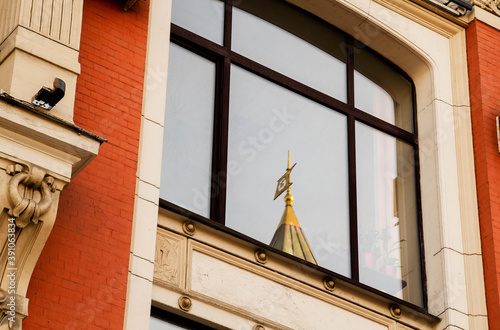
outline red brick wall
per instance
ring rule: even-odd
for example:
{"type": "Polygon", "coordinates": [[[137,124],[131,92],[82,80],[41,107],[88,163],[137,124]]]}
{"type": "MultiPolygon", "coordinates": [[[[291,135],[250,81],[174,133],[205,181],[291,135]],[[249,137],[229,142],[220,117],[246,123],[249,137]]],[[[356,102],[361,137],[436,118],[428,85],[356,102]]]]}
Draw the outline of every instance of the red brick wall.
{"type": "Polygon", "coordinates": [[[133,212],[138,148],[144,77],[149,2],[139,1],[128,13],[122,10],[120,0],[85,0],[84,5],[80,55],[81,71],[77,84],[74,121],[78,125],[109,140],[100,147],[99,156],[71,182],[61,194],[56,224],[37,264],[28,289],[29,315],[23,324],[24,329],[123,329],[133,212]]]}
{"type": "Polygon", "coordinates": [[[467,29],[467,42],[473,135],[474,150],[480,223],[487,303],[490,328],[497,329],[500,318],[500,303],[499,299],[500,279],[500,155],[498,151],[495,117],[500,115],[500,71],[498,67],[500,62],[500,31],[475,20],[467,29]]]}

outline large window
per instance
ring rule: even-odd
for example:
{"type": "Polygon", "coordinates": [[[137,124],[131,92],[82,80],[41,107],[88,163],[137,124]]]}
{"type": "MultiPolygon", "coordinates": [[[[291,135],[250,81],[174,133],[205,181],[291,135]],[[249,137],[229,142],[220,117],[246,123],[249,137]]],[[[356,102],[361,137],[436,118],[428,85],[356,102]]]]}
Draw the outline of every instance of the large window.
{"type": "Polygon", "coordinates": [[[328,272],[418,306],[425,306],[422,284],[418,159],[413,86],[411,80],[397,68],[354,39],[306,12],[279,0],[228,1],[209,0],[174,0],[173,5],[162,172],[160,195],[163,207],[176,207],[217,222],[265,244],[269,244],[285,209],[283,199],[273,200],[276,184],[286,168],[287,151],[291,149],[292,161],[297,163],[292,175],[295,212],[319,266],[328,272]]]}

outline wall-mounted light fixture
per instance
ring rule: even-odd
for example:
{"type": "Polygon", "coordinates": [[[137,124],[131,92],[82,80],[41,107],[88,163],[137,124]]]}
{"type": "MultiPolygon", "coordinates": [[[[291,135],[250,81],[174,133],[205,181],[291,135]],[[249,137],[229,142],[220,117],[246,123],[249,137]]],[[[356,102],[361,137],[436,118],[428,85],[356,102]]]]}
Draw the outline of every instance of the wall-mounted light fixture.
{"type": "Polygon", "coordinates": [[[55,77],[53,84],[53,89],[46,87],[42,87],[35,95],[32,99],[32,103],[37,106],[47,110],[51,110],[65,95],[65,82],[61,79],[55,77]]]}

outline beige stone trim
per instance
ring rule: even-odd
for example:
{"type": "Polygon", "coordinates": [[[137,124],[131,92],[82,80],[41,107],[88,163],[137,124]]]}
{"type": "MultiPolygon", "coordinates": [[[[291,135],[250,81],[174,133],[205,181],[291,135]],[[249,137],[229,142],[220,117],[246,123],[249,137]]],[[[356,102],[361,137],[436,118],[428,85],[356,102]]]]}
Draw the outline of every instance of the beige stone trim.
{"type": "MultiPolygon", "coordinates": [[[[361,316],[365,319],[390,329],[396,329],[396,321],[401,324],[408,324],[417,328],[432,328],[432,319],[404,307],[401,318],[397,319],[393,318],[389,309],[391,302],[374,297],[354,286],[344,283],[337,278],[335,288],[332,292],[323,287],[324,274],[285,257],[266,251],[269,257],[267,264],[258,264],[255,260],[254,253],[257,247],[248,242],[242,241],[208,226],[196,222],[196,233],[192,236],[184,233],[183,226],[184,218],[169,211],[160,210],[158,235],[166,235],[176,241],[187,242],[188,257],[180,253],[173,253],[170,262],[171,268],[187,274],[185,283],[166,282],[156,278],[153,293],[154,306],[160,304],[175,310],[176,305],[165,298],[165,289],[188,296],[207,305],[217,306],[217,309],[208,314],[196,314],[190,311],[204,322],[210,321],[230,327],[226,322],[234,322],[234,320],[222,319],[220,313],[232,313],[234,318],[241,317],[248,320],[256,320],[261,324],[267,324],[273,328],[283,329],[288,327],[273,318],[272,313],[266,315],[265,310],[259,313],[260,307],[269,305],[278,308],[286,304],[291,296],[304,294],[311,297],[317,302],[309,304],[313,307],[325,303],[331,305],[332,310],[338,308],[349,315],[351,313],[361,316]],[[211,274],[209,264],[213,264],[215,268],[227,269],[227,277],[220,281],[229,288],[240,285],[246,288],[246,293],[235,294],[232,298],[222,292],[222,288],[214,287],[208,290],[209,286],[216,285],[217,281],[209,285],[204,285],[198,280],[205,277],[218,278],[220,274],[211,274]],[[256,298],[255,294],[260,288],[256,281],[276,283],[276,287],[268,290],[268,301],[264,302],[256,298]],[[193,253],[209,256],[212,261],[202,267],[203,271],[193,271],[193,253]],[[285,302],[278,299],[285,291],[288,298],[285,302]],[[161,295],[154,292],[162,292],[161,295]],[[230,283],[232,277],[234,282],[230,283]]],[[[289,316],[292,320],[296,313],[291,312],[289,316]]]]}
{"type": "Polygon", "coordinates": [[[63,44],[56,42],[25,27],[21,26],[17,26],[7,38],[0,43],[0,64],[16,49],[22,50],[24,52],[32,55],[43,60],[56,65],[78,75],[80,72],[80,65],[78,62],[78,51],[63,44]]]}
{"type": "Polygon", "coordinates": [[[0,147],[0,151],[18,159],[22,159],[47,169],[57,178],[68,180],[72,178],[88,164],[97,155],[100,144],[98,140],[79,133],[71,127],[16,106],[0,101],[0,147]]]}
{"type": "Polygon", "coordinates": [[[78,51],[47,38],[21,26],[17,26],[5,41],[0,44],[0,88],[17,98],[26,101],[31,102],[33,96],[43,87],[53,88],[53,82],[56,77],[65,81],[66,86],[65,95],[61,101],[49,112],[67,121],[72,121],[76,88],[77,77],[80,72],[80,66],[78,62],[78,51]]]}
{"type": "MultiPolygon", "coordinates": [[[[462,248],[464,261],[465,279],[464,285],[466,291],[468,311],[469,315],[469,329],[487,329],[487,322],[483,267],[481,253],[481,239],[480,235],[475,178],[474,155],[473,150],[470,105],[468,84],[456,84],[456,88],[453,90],[455,103],[453,110],[454,115],[455,137],[457,160],[459,194],[461,219],[462,248]]],[[[467,62],[466,54],[460,49],[466,49],[465,31],[454,36],[450,41],[451,52],[452,82],[468,81],[467,62]]]]}
{"type": "Polygon", "coordinates": [[[79,49],[80,40],[83,0],[11,0],[0,3],[0,17],[3,21],[0,25],[0,40],[2,41],[14,30],[16,26],[22,26],[46,37],[77,50],[79,49]]]}
{"type": "MultiPolygon", "coordinates": [[[[480,9],[492,14],[489,16],[498,17],[500,16],[500,1],[498,0],[475,0],[474,3],[475,4],[474,8],[480,9]]],[[[471,16],[474,16],[475,12],[474,14],[473,12],[471,16]]],[[[486,13],[481,13],[483,14],[479,14],[479,15],[483,15],[486,13]]],[[[492,17],[489,18],[490,21],[492,17]]]]}
{"type": "Polygon", "coordinates": [[[494,14],[489,11],[486,10],[477,5],[476,4],[473,8],[473,12],[468,15],[468,19],[470,23],[471,22],[475,19],[487,24],[494,28],[498,30],[500,30],[500,16],[494,14]]]}
{"type": "Polygon", "coordinates": [[[168,62],[168,50],[170,30],[170,22],[171,0],[151,0],[150,5],[148,39],[144,92],[138,167],[136,185],[136,193],[131,248],[131,261],[129,272],[124,328],[133,330],[148,328],[152,295],[156,242],[156,234],[161,167],[161,159],[163,135],[163,127],[166,92],[166,77],[168,62]],[[145,270],[134,266],[139,263],[143,264],[146,268],[145,270]]]}

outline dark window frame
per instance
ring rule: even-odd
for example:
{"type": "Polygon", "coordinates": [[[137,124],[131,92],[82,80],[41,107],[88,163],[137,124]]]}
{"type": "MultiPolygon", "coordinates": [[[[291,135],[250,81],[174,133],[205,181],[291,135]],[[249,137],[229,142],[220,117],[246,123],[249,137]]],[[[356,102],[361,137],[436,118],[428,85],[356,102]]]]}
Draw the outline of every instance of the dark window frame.
{"type": "Polygon", "coordinates": [[[170,323],[177,326],[182,327],[189,329],[196,330],[215,330],[215,328],[210,327],[189,319],[185,318],[180,315],[168,312],[160,308],[153,306],[151,306],[150,316],[170,323]]]}
{"type": "Polygon", "coordinates": [[[324,23],[345,36],[347,95],[347,104],[237,53],[231,50],[232,0],[225,0],[224,29],[222,46],[172,23],[170,41],[216,63],[216,80],[214,110],[214,118],[210,212],[210,220],[160,198],[160,207],[179,213],[187,217],[207,224],[260,246],[291,258],[336,277],[424,313],[427,314],[428,303],[424,251],[421,199],[416,96],[415,85],[410,77],[397,66],[349,35],[306,11],[287,3],[285,4],[296,8],[305,14],[324,23]],[[342,114],[347,117],[349,204],[351,277],[348,278],[316,265],[311,264],[282,252],[225,226],[225,221],[227,174],[227,163],[229,116],[230,65],[236,65],[247,71],[342,114]],[[420,259],[422,300],[423,306],[418,306],[368,286],[359,281],[359,269],[357,207],[355,127],[357,121],[409,144],[414,149],[414,159],[418,237],[420,244],[420,259]],[[413,100],[412,105],[413,133],[382,120],[355,107],[354,102],[354,55],[357,47],[361,47],[390,66],[411,83],[413,100]]]}

